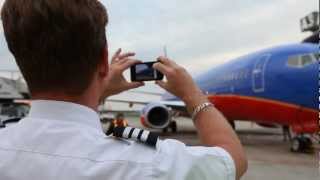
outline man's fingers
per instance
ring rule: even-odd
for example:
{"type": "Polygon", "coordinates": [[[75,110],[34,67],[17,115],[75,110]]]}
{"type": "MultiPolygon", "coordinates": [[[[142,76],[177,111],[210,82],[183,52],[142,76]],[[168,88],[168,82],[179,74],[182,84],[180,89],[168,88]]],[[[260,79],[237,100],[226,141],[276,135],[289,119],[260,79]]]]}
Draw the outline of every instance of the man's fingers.
{"type": "Polygon", "coordinates": [[[163,64],[168,65],[170,65],[171,64],[169,59],[167,57],[161,56],[156,59],[163,64]]]}
{"type": "Polygon", "coordinates": [[[161,63],[155,63],[153,66],[153,68],[159,71],[165,75],[167,75],[169,71],[170,68],[165,65],[161,63]]]}
{"type": "Polygon", "coordinates": [[[121,59],[119,60],[124,59],[130,57],[135,56],[135,53],[133,52],[127,52],[129,53],[125,53],[118,56],[118,59],[121,59]]]}
{"type": "Polygon", "coordinates": [[[119,57],[119,60],[118,61],[120,65],[121,65],[125,63],[129,60],[131,59],[127,57],[135,56],[135,53],[127,53],[124,55],[120,55],[123,57],[119,57]]]}
{"type": "Polygon", "coordinates": [[[175,62],[165,57],[161,56],[156,59],[161,63],[172,68],[176,68],[179,67],[175,62]]]}
{"type": "Polygon", "coordinates": [[[167,86],[166,82],[162,81],[156,81],[155,83],[164,89],[167,90],[167,86]]]}
{"type": "Polygon", "coordinates": [[[121,70],[123,71],[127,69],[136,64],[141,63],[141,61],[132,59],[125,59],[123,63],[121,65],[121,70]]]}
{"type": "Polygon", "coordinates": [[[120,62],[120,63],[124,63],[127,58],[130,57],[135,56],[135,53],[134,52],[130,52],[122,54],[121,53],[122,49],[120,47],[113,56],[111,60],[111,63],[120,62]]]}
{"type": "Polygon", "coordinates": [[[127,86],[128,90],[131,89],[137,88],[145,85],[144,82],[130,82],[132,83],[128,83],[128,88],[127,86]]]}
{"type": "Polygon", "coordinates": [[[120,54],[122,50],[121,49],[120,47],[112,57],[111,62],[112,63],[114,63],[120,54]]]}

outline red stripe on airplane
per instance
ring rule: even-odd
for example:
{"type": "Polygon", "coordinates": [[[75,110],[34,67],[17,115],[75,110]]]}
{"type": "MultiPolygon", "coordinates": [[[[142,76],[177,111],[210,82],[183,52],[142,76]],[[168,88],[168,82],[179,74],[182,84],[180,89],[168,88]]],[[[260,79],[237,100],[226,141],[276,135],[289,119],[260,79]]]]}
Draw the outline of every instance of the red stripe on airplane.
{"type": "Polygon", "coordinates": [[[207,98],[216,105],[216,107],[230,120],[244,120],[253,121],[259,123],[274,124],[289,125],[295,133],[314,133],[319,131],[318,113],[315,109],[306,108],[296,105],[273,100],[270,100],[261,98],[244,96],[234,95],[212,95],[207,98]]]}

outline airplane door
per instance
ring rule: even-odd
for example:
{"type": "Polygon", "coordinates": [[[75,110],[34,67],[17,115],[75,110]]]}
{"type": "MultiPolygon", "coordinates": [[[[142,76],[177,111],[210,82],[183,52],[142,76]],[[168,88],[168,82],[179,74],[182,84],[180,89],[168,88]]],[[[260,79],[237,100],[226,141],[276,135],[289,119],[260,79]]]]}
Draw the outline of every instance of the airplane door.
{"type": "Polygon", "coordinates": [[[267,63],[269,60],[271,56],[272,55],[266,54],[257,59],[252,72],[252,84],[253,92],[264,92],[265,88],[265,70],[267,63]]]}

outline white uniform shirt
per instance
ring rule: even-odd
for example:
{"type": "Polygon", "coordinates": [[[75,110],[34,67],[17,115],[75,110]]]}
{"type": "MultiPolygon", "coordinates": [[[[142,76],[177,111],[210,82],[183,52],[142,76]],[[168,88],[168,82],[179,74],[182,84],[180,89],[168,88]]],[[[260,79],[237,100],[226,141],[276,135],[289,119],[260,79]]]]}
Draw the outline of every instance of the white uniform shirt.
{"type": "Polygon", "coordinates": [[[30,115],[15,125],[4,129],[0,129],[0,180],[106,180],[110,179],[115,180],[161,180],[167,179],[174,180],[186,179],[189,180],[202,180],[206,179],[225,180],[235,180],[235,168],[234,163],[231,157],[226,151],[221,148],[215,147],[189,147],[179,141],[173,140],[163,140],[158,142],[156,148],[152,148],[145,145],[131,141],[121,140],[106,136],[102,130],[98,114],[91,109],[77,104],[55,101],[32,101],[30,115]]]}

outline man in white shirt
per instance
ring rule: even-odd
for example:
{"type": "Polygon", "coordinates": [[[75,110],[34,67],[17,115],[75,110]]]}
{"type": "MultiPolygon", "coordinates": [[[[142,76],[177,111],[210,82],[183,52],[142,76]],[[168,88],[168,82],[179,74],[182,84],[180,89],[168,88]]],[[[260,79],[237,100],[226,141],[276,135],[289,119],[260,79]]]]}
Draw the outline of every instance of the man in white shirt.
{"type": "Polygon", "coordinates": [[[167,82],[161,81],[155,82],[160,86],[183,100],[189,112],[195,114],[194,122],[201,140],[205,147],[189,147],[178,141],[172,140],[160,140],[154,148],[135,142],[108,137],[103,133],[97,112],[97,107],[100,101],[112,95],[144,85],[137,82],[127,82],[123,76],[123,71],[140,61],[132,59],[133,53],[122,53],[120,48],[112,58],[110,68],[108,64],[108,54],[105,27],[108,21],[107,13],[103,5],[96,0],[5,0],[1,14],[5,35],[9,48],[26,80],[33,98],[30,114],[16,125],[0,130],[0,180],[31,180],[54,179],[77,180],[88,179],[92,180],[119,179],[172,179],[177,180],[188,179],[215,179],[228,180],[239,179],[247,169],[247,161],[240,142],[226,120],[208,101],[185,70],[167,58],[159,57],[154,67],[163,73],[167,78],[167,82]]]}

